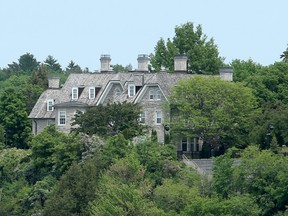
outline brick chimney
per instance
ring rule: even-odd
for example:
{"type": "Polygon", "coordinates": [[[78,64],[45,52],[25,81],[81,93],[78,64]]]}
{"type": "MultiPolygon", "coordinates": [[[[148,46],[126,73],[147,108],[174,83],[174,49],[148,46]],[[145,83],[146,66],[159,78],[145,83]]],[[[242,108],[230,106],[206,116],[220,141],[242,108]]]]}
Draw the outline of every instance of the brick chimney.
{"type": "Polygon", "coordinates": [[[232,82],[233,80],[233,68],[231,67],[221,67],[219,68],[219,72],[220,78],[221,80],[230,81],[232,82]]]}
{"type": "Polygon", "coordinates": [[[104,54],[103,56],[102,54],[100,59],[101,65],[101,72],[104,71],[110,71],[110,64],[111,60],[110,55],[104,54]]]}
{"type": "Polygon", "coordinates": [[[52,89],[56,89],[60,88],[60,77],[48,77],[48,88],[52,89]]]}
{"type": "Polygon", "coordinates": [[[138,69],[136,70],[141,71],[148,71],[148,64],[149,60],[148,55],[144,54],[139,54],[137,59],[138,63],[138,69]]]}
{"type": "Polygon", "coordinates": [[[186,55],[180,54],[175,56],[174,57],[174,72],[187,72],[187,59],[188,59],[186,55]]]}

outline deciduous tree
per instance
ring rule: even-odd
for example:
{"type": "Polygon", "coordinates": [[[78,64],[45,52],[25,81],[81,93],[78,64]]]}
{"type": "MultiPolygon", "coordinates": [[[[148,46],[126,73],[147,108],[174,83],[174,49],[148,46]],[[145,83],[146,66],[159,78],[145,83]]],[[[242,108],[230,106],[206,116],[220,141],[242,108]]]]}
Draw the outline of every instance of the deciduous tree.
{"type": "Polygon", "coordinates": [[[195,76],[190,79],[179,82],[179,85],[173,88],[173,92],[170,97],[171,121],[171,132],[174,136],[178,134],[187,137],[196,136],[202,138],[206,144],[212,145],[212,149],[220,146],[218,144],[225,145],[226,147],[235,145],[245,147],[248,143],[247,136],[252,125],[253,116],[257,113],[256,110],[257,106],[256,101],[251,89],[248,88],[239,83],[233,83],[221,80],[217,78],[195,76]]]}

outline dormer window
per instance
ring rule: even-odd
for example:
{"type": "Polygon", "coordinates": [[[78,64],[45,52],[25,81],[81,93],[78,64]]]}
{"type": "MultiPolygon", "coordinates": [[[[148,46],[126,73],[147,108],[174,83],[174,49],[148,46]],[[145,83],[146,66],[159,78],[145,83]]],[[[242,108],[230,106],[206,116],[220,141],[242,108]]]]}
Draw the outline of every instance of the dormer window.
{"type": "Polygon", "coordinates": [[[120,96],[121,94],[121,90],[119,88],[115,88],[115,96],[120,96]]]}
{"type": "Polygon", "coordinates": [[[161,100],[161,92],[162,91],[158,90],[156,92],[156,100],[161,100]]]}
{"type": "Polygon", "coordinates": [[[150,90],[149,93],[149,100],[153,100],[154,98],[154,90],[150,90]]]}
{"type": "Polygon", "coordinates": [[[73,87],[72,90],[72,100],[77,100],[78,98],[78,88],[77,87],[73,87]]]}
{"type": "Polygon", "coordinates": [[[53,104],[54,106],[54,100],[53,99],[49,99],[48,101],[47,99],[47,111],[53,111],[54,109],[53,104]]]}
{"type": "Polygon", "coordinates": [[[128,84],[128,95],[129,97],[133,97],[135,95],[136,89],[134,84],[128,84]]]}
{"type": "Polygon", "coordinates": [[[89,90],[89,99],[94,99],[95,97],[95,87],[90,87],[89,90]]]}

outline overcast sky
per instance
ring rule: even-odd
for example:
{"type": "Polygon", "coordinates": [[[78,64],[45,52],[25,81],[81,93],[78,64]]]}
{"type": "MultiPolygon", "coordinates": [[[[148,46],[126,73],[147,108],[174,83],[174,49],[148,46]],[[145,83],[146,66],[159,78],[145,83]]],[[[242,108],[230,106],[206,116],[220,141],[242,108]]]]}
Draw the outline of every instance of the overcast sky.
{"type": "Polygon", "coordinates": [[[0,0],[0,68],[4,68],[13,61],[17,62],[20,56],[28,52],[34,55],[38,61],[44,61],[48,55],[52,55],[61,64],[63,69],[67,66],[69,61],[73,60],[83,68],[88,67],[91,72],[100,68],[99,58],[101,54],[111,54],[112,64],[117,64],[137,66],[137,54],[148,54],[154,51],[154,47],[160,38],[173,38],[175,26],[188,22],[192,22],[196,25],[201,24],[204,32],[209,38],[213,37],[217,45],[221,56],[226,58],[225,62],[229,63],[234,59],[246,60],[250,58],[256,62],[264,65],[268,65],[280,60],[279,56],[287,48],[288,38],[288,0],[282,0],[176,0],[172,1],[168,0],[104,0],[100,1],[94,0],[0,0]]]}

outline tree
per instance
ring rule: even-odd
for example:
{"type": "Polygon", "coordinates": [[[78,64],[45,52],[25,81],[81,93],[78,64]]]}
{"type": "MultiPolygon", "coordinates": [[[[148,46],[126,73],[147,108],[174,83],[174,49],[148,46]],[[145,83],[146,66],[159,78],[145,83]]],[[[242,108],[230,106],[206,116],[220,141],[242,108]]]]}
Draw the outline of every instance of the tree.
{"type": "Polygon", "coordinates": [[[209,39],[205,34],[203,34],[201,25],[199,25],[194,28],[194,24],[192,22],[188,22],[175,28],[175,35],[173,40],[168,39],[166,46],[164,41],[162,37],[157,43],[155,47],[155,54],[150,54],[150,61],[153,68],[158,71],[163,67],[170,71],[173,71],[173,57],[177,54],[186,54],[188,58],[188,70],[194,72],[198,73],[213,74],[217,73],[219,68],[223,63],[223,59],[219,56],[219,52],[217,47],[214,43],[213,38],[209,39]]]}
{"type": "Polygon", "coordinates": [[[129,139],[142,134],[145,127],[139,123],[140,109],[139,104],[125,103],[117,103],[109,104],[105,106],[101,105],[96,106],[89,109],[84,113],[78,113],[73,124],[74,125],[80,125],[73,130],[78,132],[82,132],[91,135],[95,134],[100,136],[105,137],[117,134],[122,133],[126,139],[129,139]]]}
{"type": "Polygon", "coordinates": [[[233,81],[237,82],[241,82],[246,80],[250,77],[255,75],[261,70],[262,66],[259,64],[255,63],[252,59],[248,59],[247,61],[236,59],[232,61],[231,65],[233,68],[233,81]]]}
{"type": "Polygon", "coordinates": [[[49,72],[47,66],[43,64],[41,64],[38,69],[33,71],[31,79],[31,83],[34,85],[37,85],[44,89],[47,89],[48,87],[48,74],[49,72]]]}
{"type": "Polygon", "coordinates": [[[245,87],[239,83],[233,83],[221,80],[218,78],[210,78],[198,76],[195,76],[187,80],[180,81],[178,85],[173,88],[173,93],[169,96],[169,101],[171,112],[171,133],[175,136],[189,137],[194,136],[202,138],[204,142],[204,146],[207,145],[217,149],[221,145],[225,147],[236,145],[239,147],[245,147],[248,143],[247,136],[252,126],[253,118],[257,112],[256,100],[250,88],[245,87]]]}
{"type": "Polygon", "coordinates": [[[31,134],[31,122],[29,121],[25,103],[23,101],[23,95],[14,88],[8,88],[1,92],[0,99],[0,123],[5,129],[5,134],[7,141],[7,145],[11,147],[24,148],[28,148],[28,142],[30,138],[31,134]]]}
{"type": "Polygon", "coordinates": [[[124,67],[125,66],[118,64],[114,64],[116,65],[112,65],[113,71],[118,72],[127,72],[132,70],[133,68],[131,64],[127,65],[124,67]]]}
{"type": "Polygon", "coordinates": [[[27,53],[21,56],[20,57],[18,61],[19,61],[19,66],[20,70],[21,70],[26,74],[30,74],[28,75],[32,74],[33,70],[37,69],[38,65],[39,67],[39,61],[38,63],[35,57],[34,59],[34,55],[29,53],[27,53]]]}
{"type": "Polygon", "coordinates": [[[33,163],[33,176],[29,177],[33,180],[34,179],[38,180],[49,174],[51,174],[56,177],[60,177],[69,167],[74,161],[78,161],[81,159],[83,144],[75,134],[71,134],[69,135],[62,132],[57,131],[53,125],[47,127],[39,134],[32,139],[31,144],[33,163]]]}
{"type": "Polygon", "coordinates": [[[66,68],[66,72],[67,74],[74,73],[82,73],[82,70],[80,66],[73,61],[71,60],[66,68]]]}
{"type": "Polygon", "coordinates": [[[89,215],[89,211],[88,206],[89,202],[95,198],[95,193],[97,184],[97,180],[99,177],[100,172],[94,159],[90,159],[81,164],[73,163],[66,173],[62,176],[60,180],[55,187],[45,205],[43,212],[43,216],[72,215],[89,215]]]}
{"type": "MultiPolygon", "coordinates": [[[[280,57],[282,59],[283,62],[288,62],[288,47],[286,48],[286,50],[280,55],[280,57]]],[[[287,45],[288,46],[288,45],[287,45]]]]}
{"type": "Polygon", "coordinates": [[[61,65],[59,64],[55,58],[52,57],[54,56],[49,55],[48,56],[44,62],[47,66],[50,72],[51,71],[53,73],[62,73],[61,65]]]}
{"type": "Polygon", "coordinates": [[[252,146],[245,149],[241,154],[241,161],[240,165],[235,167],[234,175],[234,179],[235,190],[239,193],[246,194],[250,194],[255,200],[261,209],[261,215],[274,215],[281,212],[285,211],[288,203],[288,185],[288,175],[286,171],[288,168],[288,158],[277,154],[275,154],[268,150],[264,150],[260,151],[256,146],[252,146]]]}

